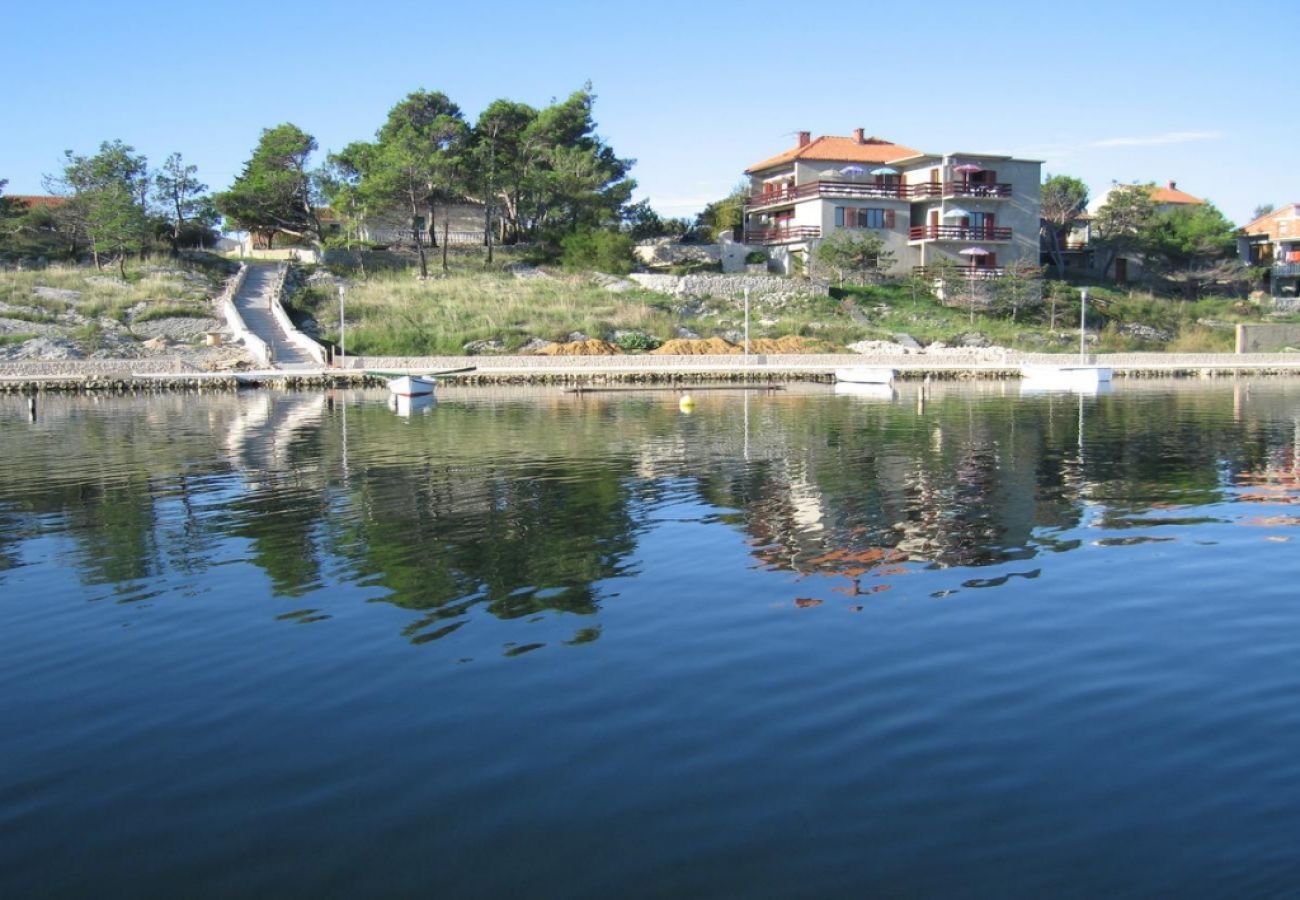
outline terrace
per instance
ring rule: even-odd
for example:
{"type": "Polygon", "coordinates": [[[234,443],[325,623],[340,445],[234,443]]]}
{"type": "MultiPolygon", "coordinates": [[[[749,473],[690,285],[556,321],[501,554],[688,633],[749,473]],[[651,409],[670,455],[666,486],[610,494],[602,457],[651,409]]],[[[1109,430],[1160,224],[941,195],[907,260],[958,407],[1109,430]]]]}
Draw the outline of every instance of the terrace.
{"type": "Polygon", "coordinates": [[[746,230],[744,238],[746,244],[772,244],[812,240],[820,237],[821,227],[813,226],[786,226],[766,229],[746,230]]]}
{"type": "Polygon", "coordinates": [[[1011,227],[990,226],[978,227],[954,225],[923,225],[909,228],[909,241],[930,240],[975,241],[1009,241],[1013,238],[1011,227]]]}
{"type": "Polygon", "coordinates": [[[871,199],[880,198],[906,200],[909,196],[909,187],[904,184],[833,182],[820,181],[787,189],[754,194],[746,202],[747,209],[754,210],[777,206],[811,198],[844,199],[871,199]]]}

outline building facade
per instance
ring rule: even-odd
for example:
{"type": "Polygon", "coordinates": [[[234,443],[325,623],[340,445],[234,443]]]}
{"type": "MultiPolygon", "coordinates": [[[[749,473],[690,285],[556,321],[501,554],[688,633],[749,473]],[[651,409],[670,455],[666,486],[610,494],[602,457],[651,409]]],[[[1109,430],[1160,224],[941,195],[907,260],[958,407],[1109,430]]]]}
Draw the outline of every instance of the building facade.
{"type": "Polygon", "coordinates": [[[893,253],[890,275],[954,265],[971,278],[1003,275],[1008,264],[1023,262],[1038,264],[1041,162],[998,155],[971,153],[931,154],[865,134],[857,128],[851,137],[799,135],[798,146],[747,168],[751,191],[745,209],[745,243],[765,247],[785,272],[805,267],[820,240],[840,229],[871,229],[883,238],[885,249],[893,253]]]}
{"type": "Polygon", "coordinates": [[[1300,203],[1293,203],[1279,208],[1256,219],[1242,228],[1238,238],[1239,259],[1244,263],[1267,270],[1270,293],[1275,297],[1295,297],[1300,295],[1300,203]]]}

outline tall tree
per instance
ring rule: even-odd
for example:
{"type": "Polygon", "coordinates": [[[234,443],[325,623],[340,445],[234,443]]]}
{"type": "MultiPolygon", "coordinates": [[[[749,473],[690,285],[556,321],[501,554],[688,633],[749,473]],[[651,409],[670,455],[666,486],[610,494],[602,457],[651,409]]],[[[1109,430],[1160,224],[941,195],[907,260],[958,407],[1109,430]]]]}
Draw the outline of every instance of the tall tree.
{"type": "Polygon", "coordinates": [[[1064,250],[1070,232],[1086,208],[1088,200],[1088,188],[1081,180],[1070,176],[1049,174],[1041,188],[1041,222],[1040,229],[1045,239],[1059,275],[1064,276],[1064,250]]]}
{"type": "Polygon", "coordinates": [[[1252,213],[1251,221],[1254,221],[1274,211],[1276,207],[1271,203],[1266,203],[1256,206],[1252,213]]]}
{"type": "Polygon", "coordinates": [[[314,137],[289,122],[264,130],[252,155],[228,191],[215,195],[216,209],[238,227],[252,233],[257,241],[269,249],[278,233],[309,239],[320,239],[320,224],[315,212],[312,175],[307,166],[308,158],[318,148],[314,137]]]}
{"type": "Polygon", "coordinates": [[[1149,261],[1168,278],[1181,285],[1186,296],[1191,299],[1197,296],[1201,284],[1209,280],[1239,277],[1234,267],[1223,265],[1230,262],[1236,247],[1235,227],[1211,202],[1197,205],[1179,205],[1157,212],[1150,221],[1145,238],[1145,246],[1149,261]]]}
{"type": "Polygon", "coordinates": [[[46,188],[69,199],[54,212],[63,227],[78,235],[89,245],[96,266],[101,268],[104,254],[116,253],[121,275],[125,276],[124,260],[128,253],[141,251],[147,246],[149,225],[146,207],[150,181],[146,157],[119,140],[101,142],[98,154],[91,156],[79,155],[70,150],[66,151],[64,168],[58,176],[46,176],[46,188]]]}
{"type": "Polygon", "coordinates": [[[1094,239],[1103,254],[1102,277],[1106,276],[1116,257],[1122,253],[1142,252],[1150,235],[1150,226],[1157,208],[1152,197],[1153,185],[1143,185],[1120,185],[1112,189],[1093,221],[1094,239]]]}
{"type": "Polygon", "coordinates": [[[436,246],[437,207],[463,197],[465,186],[465,160],[469,131],[460,108],[441,92],[418,91],[409,95],[390,110],[386,121],[379,131],[363,184],[366,191],[381,203],[400,204],[410,215],[412,237],[418,251],[422,277],[428,274],[423,232],[426,226],[430,245],[436,246]]]}
{"type": "Polygon", "coordinates": [[[484,208],[487,261],[492,262],[492,246],[497,239],[497,221],[517,220],[520,149],[520,140],[523,130],[536,117],[536,111],[526,105],[502,99],[493,102],[481,113],[472,131],[472,160],[470,189],[479,195],[484,208]],[[497,216],[498,209],[504,210],[505,216],[497,216]]]}
{"type": "Polygon", "coordinates": [[[180,153],[172,153],[153,175],[153,198],[168,219],[173,255],[179,251],[183,233],[188,223],[200,219],[211,206],[205,194],[209,187],[198,179],[196,165],[186,165],[180,153]]]}

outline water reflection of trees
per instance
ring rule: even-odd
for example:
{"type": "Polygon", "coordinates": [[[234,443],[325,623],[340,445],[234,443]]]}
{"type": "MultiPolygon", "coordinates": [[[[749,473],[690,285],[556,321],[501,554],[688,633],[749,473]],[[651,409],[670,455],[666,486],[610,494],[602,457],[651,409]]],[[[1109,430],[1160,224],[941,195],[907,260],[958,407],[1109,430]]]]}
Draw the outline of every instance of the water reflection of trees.
{"type": "Polygon", "coordinates": [[[123,595],[171,570],[196,575],[240,544],[244,558],[266,574],[273,596],[302,596],[338,580],[361,585],[374,599],[416,612],[404,632],[414,642],[438,640],[481,614],[505,620],[555,612],[580,616],[570,642],[596,640],[607,581],[634,564],[637,537],[664,484],[693,484],[698,495],[746,533],[753,555],[768,568],[845,577],[847,593],[880,590],[876,576],[898,574],[915,565],[980,566],[1071,547],[1079,525],[1175,521],[1171,508],[1215,502],[1240,485],[1266,499],[1294,489],[1297,438],[1290,392],[1257,390],[1245,403],[1239,390],[1212,388],[1084,399],[1063,395],[1016,399],[977,389],[938,390],[921,409],[909,395],[894,404],[825,397],[702,395],[694,416],[682,416],[673,398],[534,396],[441,404],[416,421],[396,418],[376,399],[279,394],[121,399],[99,407],[84,398],[48,403],[36,427],[0,429],[0,580],[28,542],[49,534],[71,542],[73,563],[83,584],[115,585],[123,595]]]}

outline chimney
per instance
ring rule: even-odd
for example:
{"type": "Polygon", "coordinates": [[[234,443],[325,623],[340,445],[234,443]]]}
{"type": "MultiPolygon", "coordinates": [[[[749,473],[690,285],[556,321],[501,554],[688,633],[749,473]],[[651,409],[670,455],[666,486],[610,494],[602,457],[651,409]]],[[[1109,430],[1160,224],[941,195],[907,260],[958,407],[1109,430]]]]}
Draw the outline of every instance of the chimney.
{"type": "Polygon", "coordinates": [[[1169,190],[1177,190],[1176,182],[1172,180],[1167,181],[1167,186],[1169,190]]]}
{"type": "Polygon", "coordinates": [[[853,135],[854,141],[858,144],[864,144],[865,142],[864,128],[854,128],[853,135]]]}
{"type": "Polygon", "coordinates": [[[800,131],[798,134],[798,146],[802,148],[808,145],[811,141],[811,135],[809,131],[800,131]]]}

